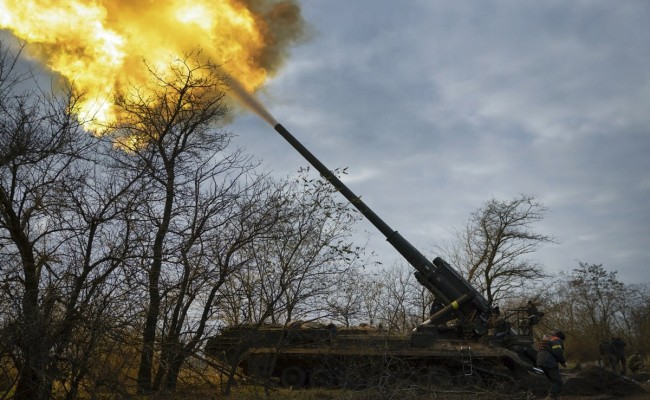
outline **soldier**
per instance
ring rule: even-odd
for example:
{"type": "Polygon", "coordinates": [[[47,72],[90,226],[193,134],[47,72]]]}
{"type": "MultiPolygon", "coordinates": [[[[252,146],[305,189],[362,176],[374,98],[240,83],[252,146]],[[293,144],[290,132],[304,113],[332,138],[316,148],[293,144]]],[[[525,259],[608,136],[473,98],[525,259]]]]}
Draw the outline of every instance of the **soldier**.
{"type": "Polygon", "coordinates": [[[537,366],[541,368],[551,383],[548,391],[548,395],[545,400],[552,400],[557,399],[562,388],[563,384],[559,369],[559,364],[566,368],[566,360],[564,356],[564,342],[565,336],[563,332],[558,330],[553,335],[544,337],[538,348],[537,361],[537,366]]]}
{"type": "Polygon", "coordinates": [[[626,362],[625,349],[626,343],[619,337],[615,337],[610,340],[612,352],[614,365],[613,366],[614,372],[617,373],[618,371],[619,363],[623,376],[626,372],[626,362]]]}
{"type": "Polygon", "coordinates": [[[532,301],[528,301],[526,310],[528,315],[528,320],[527,333],[532,335],[533,331],[533,326],[540,323],[541,319],[544,315],[544,312],[540,312],[537,307],[532,301]]]}

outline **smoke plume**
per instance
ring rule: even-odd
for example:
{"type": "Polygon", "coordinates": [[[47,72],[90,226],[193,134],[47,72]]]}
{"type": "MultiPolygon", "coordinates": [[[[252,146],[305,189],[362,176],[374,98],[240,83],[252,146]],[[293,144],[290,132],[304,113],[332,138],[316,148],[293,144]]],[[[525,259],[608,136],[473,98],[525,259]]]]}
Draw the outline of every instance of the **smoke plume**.
{"type": "Polygon", "coordinates": [[[270,113],[257,99],[242,86],[240,82],[235,79],[231,78],[229,84],[233,94],[246,108],[255,113],[267,122],[273,127],[279,123],[274,118],[270,113]]]}

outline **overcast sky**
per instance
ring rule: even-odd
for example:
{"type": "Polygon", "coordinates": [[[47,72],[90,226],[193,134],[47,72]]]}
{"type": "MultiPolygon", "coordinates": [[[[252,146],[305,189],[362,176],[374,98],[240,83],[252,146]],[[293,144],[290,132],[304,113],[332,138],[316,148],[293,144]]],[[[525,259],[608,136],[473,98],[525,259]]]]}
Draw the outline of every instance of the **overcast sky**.
{"type": "MultiPolygon", "coordinates": [[[[331,169],[348,167],[349,173],[342,180],[391,226],[425,254],[434,255],[436,246],[452,240],[452,231],[464,227],[471,213],[493,198],[506,201],[525,193],[533,195],[548,208],[548,215],[534,227],[537,232],[557,238],[559,245],[547,245],[530,257],[553,273],[578,267],[578,261],[602,265],[626,283],[650,282],[650,13],[650,2],[643,0],[532,1],[324,0],[302,2],[303,15],[312,30],[311,38],[295,48],[281,72],[271,80],[260,97],[274,116],[331,169]]],[[[247,113],[228,127],[238,136],[236,143],[263,160],[264,167],[284,176],[307,164],[272,128],[257,117],[247,113]]],[[[359,225],[361,242],[365,231],[371,234],[370,246],[387,266],[402,261],[399,255],[366,220],[359,225]]]]}

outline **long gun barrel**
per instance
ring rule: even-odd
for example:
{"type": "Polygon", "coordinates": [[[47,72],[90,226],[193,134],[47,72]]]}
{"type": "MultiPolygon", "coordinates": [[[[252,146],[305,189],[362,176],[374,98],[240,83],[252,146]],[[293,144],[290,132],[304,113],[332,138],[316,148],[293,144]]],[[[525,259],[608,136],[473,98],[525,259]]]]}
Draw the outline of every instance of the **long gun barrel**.
{"type": "Polygon", "coordinates": [[[445,306],[443,310],[435,314],[430,322],[437,322],[432,319],[437,316],[444,322],[444,318],[451,312],[460,318],[474,321],[477,333],[482,333],[490,316],[494,311],[484,296],[473,287],[448,264],[438,257],[431,262],[427,258],[396,231],[391,228],[306,148],[285,128],[280,123],[273,128],[288,142],[326,179],[358,210],[383,234],[388,242],[416,269],[415,276],[420,283],[436,296],[437,301],[445,306]]]}

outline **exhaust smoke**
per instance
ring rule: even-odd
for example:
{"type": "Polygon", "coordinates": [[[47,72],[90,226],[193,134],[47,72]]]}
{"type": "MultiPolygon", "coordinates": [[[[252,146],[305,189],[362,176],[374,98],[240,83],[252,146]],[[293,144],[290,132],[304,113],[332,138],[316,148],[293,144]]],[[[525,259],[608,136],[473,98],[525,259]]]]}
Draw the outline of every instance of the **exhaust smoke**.
{"type": "Polygon", "coordinates": [[[249,93],[239,81],[232,77],[230,77],[228,82],[231,89],[232,94],[247,108],[258,115],[272,126],[274,127],[279,124],[270,113],[253,95],[249,93]]]}

